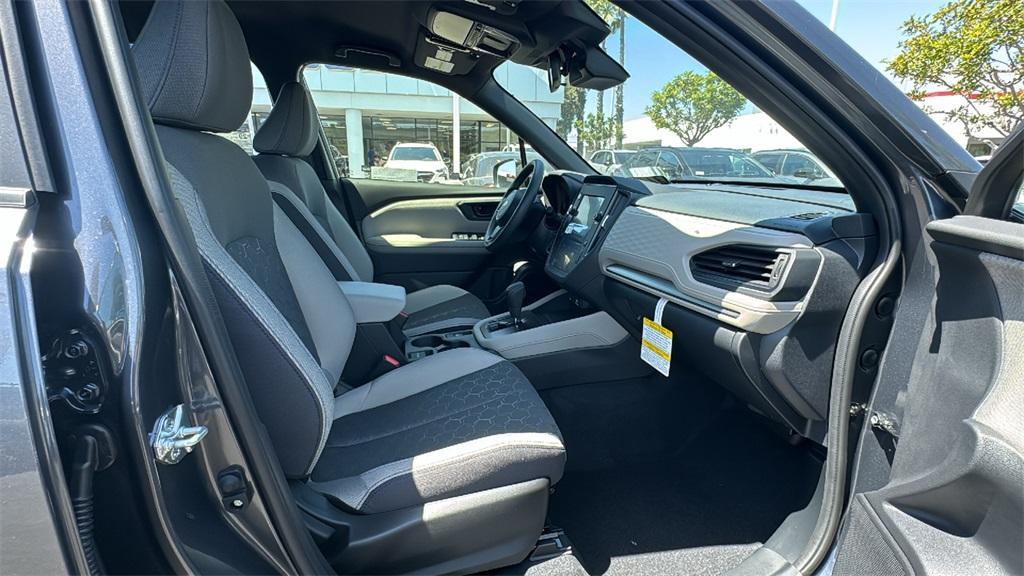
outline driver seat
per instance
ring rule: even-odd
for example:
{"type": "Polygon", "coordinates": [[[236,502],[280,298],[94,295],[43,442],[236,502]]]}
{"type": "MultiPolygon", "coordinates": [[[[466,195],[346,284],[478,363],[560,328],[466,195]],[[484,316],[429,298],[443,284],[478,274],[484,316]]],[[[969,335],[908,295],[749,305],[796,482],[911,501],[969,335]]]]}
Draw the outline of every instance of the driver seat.
{"type": "MultiPolygon", "coordinates": [[[[338,281],[354,281],[373,282],[374,266],[369,254],[352,228],[331,201],[317,175],[304,158],[310,155],[318,141],[318,116],[313,102],[306,88],[298,82],[287,82],[282,88],[269,115],[254,136],[253,147],[259,154],[253,159],[266,179],[270,181],[274,199],[312,245],[338,281]]],[[[480,299],[463,289],[450,285],[437,285],[407,293],[405,313],[407,317],[402,329],[407,333],[428,333],[459,325],[472,325],[492,314],[480,299]]]]}

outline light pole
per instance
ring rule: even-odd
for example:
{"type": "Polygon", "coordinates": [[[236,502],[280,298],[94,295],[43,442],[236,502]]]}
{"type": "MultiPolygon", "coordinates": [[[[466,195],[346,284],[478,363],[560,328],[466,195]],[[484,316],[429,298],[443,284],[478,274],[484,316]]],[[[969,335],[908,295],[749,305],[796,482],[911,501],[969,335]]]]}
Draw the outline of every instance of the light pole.
{"type": "Polygon", "coordinates": [[[838,13],[840,0],[832,0],[832,5],[830,18],[829,23],[829,29],[834,32],[836,27],[838,13]]]}
{"type": "Polygon", "coordinates": [[[460,116],[460,96],[453,91],[452,93],[452,159],[451,174],[459,172],[461,163],[460,160],[461,135],[460,116]]]}

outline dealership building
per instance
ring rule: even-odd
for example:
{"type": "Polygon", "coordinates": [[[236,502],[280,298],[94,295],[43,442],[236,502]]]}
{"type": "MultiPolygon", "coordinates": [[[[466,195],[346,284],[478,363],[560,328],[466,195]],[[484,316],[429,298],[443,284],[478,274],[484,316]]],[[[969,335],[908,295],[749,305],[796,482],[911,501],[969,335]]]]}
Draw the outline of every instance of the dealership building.
{"type": "MultiPolygon", "coordinates": [[[[384,159],[395,143],[433,143],[446,161],[456,166],[473,154],[501,149],[516,142],[510,131],[478,107],[448,90],[428,82],[398,75],[331,65],[312,65],[305,68],[304,77],[318,109],[326,135],[336,154],[346,157],[351,174],[361,174],[363,168],[384,159]],[[456,135],[453,126],[459,127],[456,135]]],[[[563,91],[549,92],[545,71],[504,63],[494,71],[498,82],[553,128],[560,113],[563,91]]],[[[231,136],[251,153],[251,136],[269,112],[272,100],[258,72],[254,69],[255,88],[252,111],[245,126],[231,136]]]]}

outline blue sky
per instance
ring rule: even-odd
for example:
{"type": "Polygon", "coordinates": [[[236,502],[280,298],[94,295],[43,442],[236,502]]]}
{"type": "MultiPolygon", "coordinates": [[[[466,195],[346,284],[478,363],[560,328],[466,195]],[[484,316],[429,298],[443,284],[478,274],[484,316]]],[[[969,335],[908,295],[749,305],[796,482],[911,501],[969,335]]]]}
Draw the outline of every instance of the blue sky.
{"type": "MultiPolygon", "coordinates": [[[[932,13],[944,4],[947,0],[841,0],[835,32],[864,58],[884,71],[882,61],[895,56],[901,35],[899,29],[902,22],[913,15],[919,16],[932,13]]],[[[626,27],[626,67],[632,77],[625,83],[625,119],[641,116],[652,92],[659,88],[678,73],[688,70],[705,71],[704,67],[685,53],[631,17],[626,27]]],[[[800,4],[827,25],[830,16],[832,4],[831,0],[797,0],[800,4]]],[[[606,50],[615,58],[618,53],[618,36],[614,33],[607,41],[606,50]]],[[[606,109],[612,105],[611,90],[606,95],[606,109]]]]}

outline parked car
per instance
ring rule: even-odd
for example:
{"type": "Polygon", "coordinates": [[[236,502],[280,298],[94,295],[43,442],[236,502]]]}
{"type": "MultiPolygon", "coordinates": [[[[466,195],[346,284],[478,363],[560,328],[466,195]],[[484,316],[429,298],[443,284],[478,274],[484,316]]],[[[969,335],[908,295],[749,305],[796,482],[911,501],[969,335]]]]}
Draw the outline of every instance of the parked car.
{"type": "Polygon", "coordinates": [[[797,149],[776,149],[758,151],[751,154],[753,158],[772,170],[779,176],[791,177],[799,181],[812,181],[831,180],[839,183],[830,169],[809,151],[797,149]]]}
{"type": "Polygon", "coordinates": [[[412,143],[398,143],[391,150],[383,167],[391,169],[401,169],[415,171],[417,180],[423,182],[430,182],[449,179],[449,170],[438,148],[432,144],[412,143]]]}
{"type": "Polygon", "coordinates": [[[594,168],[599,172],[603,174],[610,174],[614,171],[615,167],[626,162],[631,157],[636,154],[636,150],[599,150],[591,154],[589,161],[594,168]]]}
{"type": "Polygon", "coordinates": [[[677,147],[654,147],[641,150],[629,159],[616,170],[616,174],[635,177],[661,176],[671,181],[686,179],[725,178],[754,179],[768,182],[780,180],[775,173],[744,152],[723,148],[677,147]]]}

